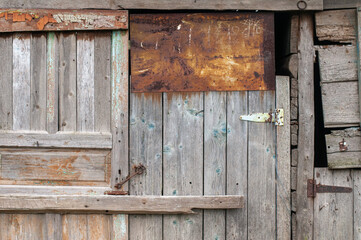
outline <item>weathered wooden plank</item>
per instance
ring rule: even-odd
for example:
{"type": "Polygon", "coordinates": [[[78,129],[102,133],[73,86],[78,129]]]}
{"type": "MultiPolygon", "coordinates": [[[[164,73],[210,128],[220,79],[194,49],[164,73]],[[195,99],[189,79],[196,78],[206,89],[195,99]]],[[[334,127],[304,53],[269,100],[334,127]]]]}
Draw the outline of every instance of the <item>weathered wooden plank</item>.
{"type": "Polygon", "coordinates": [[[30,61],[31,35],[25,33],[21,33],[13,35],[13,100],[13,130],[30,130],[30,90],[31,80],[30,61]]]}
{"type": "Polygon", "coordinates": [[[354,239],[360,239],[361,237],[361,197],[360,199],[361,191],[361,171],[357,169],[358,170],[351,170],[353,182],[353,227],[354,239]]]}
{"type": "Polygon", "coordinates": [[[359,109],[360,125],[361,127],[361,68],[360,70],[361,64],[361,54],[360,50],[361,36],[361,8],[358,8],[357,11],[357,32],[358,30],[357,37],[357,57],[358,81],[358,89],[359,109]]]}
{"type": "MultiPolygon", "coordinates": [[[[353,236],[353,193],[322,193],[316,195],[314,202],[314,239],[355,239],[353,236]]],[[[317,184],[321,184],[337,186],[353,187],[352,177],[350,171],[351,170],[345,170],[333,171],[326,168],[315,168],[315,179],[317,184]]]]}
{"type": "MultiPolygon", "coordinates": [[[[13,76],[12,78],[13,70],[13,61],[9,60],[7,61],[3,61],[0,65],[0,73],[1,71],[0,78],[0,130],[12,130],[13,124],[13,95],[12,97],[13,91],[13,76]]],[[[13,39],[12,35],[8,34],[0,34],[0,55],[1,59],[13,59],[13,39]]]]}
{"type": "Polygon", "coordinates": [[[46,234],[46,239],[51,240],[63,239],[62,238],[62,218],[60,214],[54,214],[49,213],[45,214],[45,222],[44,226],[46,234]]]}
{"type": "Polygon", "coordinates": [[[45,220],[45,214],[0,214],[0,222],[2,227],[1,236],[2,239],[28,239],[32,240],[41,239],[49,239],[46,237],[45,220]]]}
{"type": "Polygon", "coordinates": [[[315,14],[315,19],[316,35],[320,41],[324,41],[347,42],[356,42],[356,13],[355,9],[345,9],[343,10],[339,10],[327,11],[319,12],[315,14]]]}
{"type": "Polygon", "coordinates": [[[83,148],[106,149],[112,149],[112,135],[108,133],[73,133],[65,132],[67,133],[49,134],[39,134],[39,132],[0,132],[0,146],[5,147],[43,147],[66,148],[83,148]]]}
{"type": "Polygon", "coordinates": [[[291,156],[290,111],[290,81],[289,77],[276,76],[276,109],[284,109],[284,126],[277,126],[277,158],[276,169],[277,191],[277,238],[282,239],[291,239],[291,174],[291,156]]]}
{"type": "Polygon", "coordinates": [[[77,30],[107,30],[128,29],[128,12],[126,11],[82,10],[58,10],[50,9],[52,10],[38,9],[0,9],[0,32],[15,32],[38,31],[54,31],[77,30]]]}
{"type": "Polygon", "coordinates": [[[42,33],[33,33],[31,36],[31,86],[31,93],[30,106],[31,110],[30,115],[30,130],[46,130],[46,98],[47,78],[47,61],[46,34],[42,33]]]}
{"type": "Polygon", "coordinates": [[[324,83],[335,82],[356,80],[358,79],[357,72],[357,48],[351,45],[347,46],[330,45],[330,46],[317,46],[318,53],[320,72],[321,81],[324,83]]]}
{"type": "Polygon", "coordinates": [[[324,122],[325,127],[337,127],[358,126],[360,125],[360,121],[358,93],[358,81],[352,81],[349,82],[325,83],[321,85],[322,99],[324,122]]]}
{"type": "Polygon", "coordinates": [[[113,229],[112,234],[112,239],[123,240],[128,240],[129,236],[128,235],[128,219],[127,215],[121,214],[116,214],[118,215],[113,215],[113,220],[112,225],[113,229]]]}
{"type": "MultiPolygon", "coordinates": [[[[130,165],[137,165],[140,163],[147,167],[146,173],[131,180],[129,188],[130,195],[162,195],[162,107],[162,93],[157,93],[151,94],[131,93],[130,98],[130,165]]],[[[152,215],[133,215],[129,217],[129,239],[162,239],[162,216],[152,215]]]]}
{"type": "MultiPolygon", "coordinates": [[[[249,123],[248,142],[248,239],[276,239],[276,187],[275,183],[276,151],[275,147],[276,143],[275,124],[255,123],[249,123]],[[265,223],[265,218],[269,219],[265,223]]],[[[249,93],[249,113],[266,112],[271,109],[275,109],[275,91],[254,91],[249,93]]]]}
{"type": "Polygon", "coordinates": [[[107,215],[95,214],[91,214],[87,215],[87,238],[89,239],[106,240],[111,239],[111,230],[112,216],[107,215]]]}
{"type": "Polygon", "coordinates": [[[312,233],[313,231],[313,198],[307,198],[307,180],[313,178],[314,166],[314,104],[314,73],[313,58],[314,54],[313,37],[313,16],[303,12],[300,16],[300,23],[299,56],[298,78],[299,88],[299,127],[298,150],[297,192],[297,212],[296,216],[297,222],[297,240],[313,239],[312,233]]]}
{"type": "Polygon", "coordinates": [[[62,216],[62,233],[63,237],[70,239],[81,240],[86,240],[88,239],[87,232],[87,215],[77,214],[65,214],[63,215],[62,216]]]}
{"type": "MultiPolygon", "coordinates": [[[[248,114],[248,92],[243,91],[241,92],[228,92],[227,95],[227,194],[230,195],[236,194],[237,195],[243,195],[247,200],[248,184],[247,174],[248,168],[248,122],[239,120],[240,115],[248,114]]],[[[241,209],[227,210],[226,219],[226,239],[238,240],[239,239],[247,239],[248,227],[247,215],[248,209],[248,204],[246,200],[244,208],[241,209]]]]}
{"type": "Polygon", "coordinates": [[[356,8],[361,6],[361,4],[359,0],[323,0],[323,8],[324,10],[329,9],[343,9],[352,8],[356,8]]]}
{"type": "MultiPolygon", "coordinates": [[[[203,124],[203,93],[168,93],[163,96],[164,115],[163,124],[163,178],[167,180],[163,182],[163,194],[176,196],[183,195],[193,195],[195,196],[203,194],[203,124]]],[[[163,235],[164,239],[202,239],[202,213],[192,216],[187,215],[183,216],[165,216],[163,220],[163,235]]]]}
{"type": "Polygon", "coordinates": [[[0,194],[11,194],[42,195],[104,195],[104,192],[112,189],[108,187],[103,187],[93,186],[89,187],[85,186],[53,186],[55,185],[47,186],[43,186],[35,185],[37,186],[29,185],[4,185],[0,187],[0,194]]]}
{"type": "Polygon", "coordinates": [[[59,36],[59,102],[59,131],[76,131],[76,105],[77,101],[76,96],[76,69],[77,65],[76,36],[74,33],[60,33],[59,36]]]}
{"type": "MultiPolygon", "coordinates": [[[[63,9],[86,9],[90,8],[95,9],[161,9],[165,10],[178,9],[198,9],[221,10],[233,10],[237,9],[250,10],[259,10],[280,11],[299,10],[297,2],[289,0],[272,0],[268,1],[258,0],[244,0],[238,1],[234,0],[221,2],[215,0],[207,1],[195,1],[191,0],[175,1],[168,1],[164,0],[160,1],[128,0],[117,0],[113,1],[107,0],[103,1],[93,0],[82,1],[78,0],[74,1],[68,0],[39,0],[35,2],[25,2],[22,0],[9,0],[0,2],[0,7],[5,8],[48,8],[52,9],[56,8],[63,9]]],[[[315,1],[307,1],[306,10],[323,10],[323,0],[317,0],[315,1]]],[[[304,7],[304,5],[300,5],[300,7],[304,7]]]]}
{"type": "Polygon", "coordinates": [[[59,63],[58,59],[59,43],[58,35],[53,32],[49,32],[47,40],[47,131],[50,133],[54,133],[58,131],[58,98],[59,96],[58,91],[58,71],[59,63]]]}
{"type": "MultiPolygon", "coordinates": [[[[226,196],[120,196],[96,196],[90,195],[86,196],[50,195],[46,196],[38,195],[12,195],[6,194],[0,196],[0,210],[4,212],[16,211],[23,212],[70,212],[85,213],[89,212],[108,213],[122,213],[145,214],[187,214],[185,220],[188,218],[188,224],[193,224],[189,221],[194,221],[192,217],[198,215],[188,215],[196,213],[191,209],[229,209],[242,208],[244,204],[244,200],[242,196],[234,196],[230,195],[226,196]]],[[[175,236],[166,236],[170,238],[175,236]]]]}
{"type": "Polygon", "coordinates": [[[111,90],[110,74],[111,45],[111,32],[100,32],[95,34],[94,45],[94,107],[94,127],[96,132],[110,132],[111,104],[111,100],[110,96],[111,90]]]}
{"type": "Polygon", "coordinates": [[[92,32],[82,32],[77,34],[77,110],[77,131],[83,131],[94,132],[94,66],[94,40],[95,34],[92,32]]]}
{"type": "MultiPolygon", "coordinates": [[[[206,92],[204,100],[204,195],[226,195],[226,155],[227,133],[227,117],[226,113],[227,109],[226,107],[227,101],[225,92],[206,92]]],[[[221,240],[226,238],[226,224],[225,211],[215,210],[204,210],[204,221],[203,225],[204,239],[217,239],[221,240]]]]}

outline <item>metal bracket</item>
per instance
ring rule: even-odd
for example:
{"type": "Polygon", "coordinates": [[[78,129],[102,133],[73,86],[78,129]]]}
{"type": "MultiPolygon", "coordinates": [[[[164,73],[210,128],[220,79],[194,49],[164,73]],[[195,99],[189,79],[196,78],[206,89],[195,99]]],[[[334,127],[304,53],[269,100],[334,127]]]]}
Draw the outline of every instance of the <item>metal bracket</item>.
{"type": "Polygon", "coordinates": [[[269,123],[274,122],[276,126],[283,126],[284,124],[284,110],[282,109],[276,109],[273,113],[273,111],[268,112],[270,113],[255,113],[247,115],[242,115],[240,116],[240,120],[253,122],[264,123],[269,123]]]}
{"type": "Polygon", "coordinates": [[[316,184],[316,181],[313,179],[308,179],[307,184],[307,197],[311,198],[315,198],[317,193],[350,193],[352,192],[352,188],[348,187],[333,186],[327,185],[316,184]]]}

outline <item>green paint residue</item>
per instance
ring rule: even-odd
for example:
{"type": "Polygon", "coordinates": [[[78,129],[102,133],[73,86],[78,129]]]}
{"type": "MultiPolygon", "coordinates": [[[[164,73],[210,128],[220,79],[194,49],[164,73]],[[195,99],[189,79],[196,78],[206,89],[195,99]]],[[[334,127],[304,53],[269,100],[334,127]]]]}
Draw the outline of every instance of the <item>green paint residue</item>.
{"type": "Polygon", "coordinates": [[[113,220],[114,236],[114,240],[124,239],[127,235],[127,222],[126,218],[124,214],[118,214],[117,216],[116,214],[114,221],[113,220]]]}

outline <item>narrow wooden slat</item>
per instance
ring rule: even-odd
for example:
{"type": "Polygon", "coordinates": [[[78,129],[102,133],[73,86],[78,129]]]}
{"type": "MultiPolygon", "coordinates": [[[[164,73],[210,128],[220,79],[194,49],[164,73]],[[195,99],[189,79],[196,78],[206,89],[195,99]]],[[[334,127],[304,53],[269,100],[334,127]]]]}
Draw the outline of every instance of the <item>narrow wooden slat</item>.
{"type": "MultiPolygon", "coordinates": [[[[165,181],[163,183],[163,194],[176,196],[185,195],[191,195],[195,196],[203,194],[203,131],[203,93],[187,93],[183,94],[177,93],[168,93],[164,95],[163,103],[164,107],[164,113],[163,150],[163,174],[165,181]]],[[[164,239],[202,239],[202,214],[198,214],[193,216],[164,216],[163,223],[163,235],[164,239]]]]}
{"type": "Polygon", "coordinates": [[[77,131],[84,132],[82,131],[93,132],[94,130],[94,37],[94,33],[90,32],[82,32],[77,34],[77,131]]]}
{"type": "Polygon", "coordinates": [[[76,102],[77,104],[76,95],[76,69],[77,65],[76,36],[74,33],[60,33],[59,36],[59,131],[76,131],[76,102]]]}
{"type": "Polygon", "coordinates": [[[62,215],[62,234],[63,238],[67,239],[82,240],[86,240],[88,239],[87,230],[87,215],[75,214],[64,214],[66,215],[62,215]]]}
{"type": "Polygon", "coordinates": [[[361,126],[361,68],[360,70],[361,64],[361,54],[360,50],[361,36],[361,8],[358,8],[357,11],[357,51],[357,60],[358,66],[357,64],[358,74],[358,93],[359,111],[359,116],[360,128],[361,126]]]}
{"type": "Polygon", "coordinates": [[[360,239],[361,237],[361,197],[360,199],[361,191],[361,171],[357,169],[355,170],[351,170],[353,182],[353,227],[354,239],[360,239]]]}
{"type": "Polygon", "coordinates": [[[277,162],[276,166],[277,198],[277,239],[291,239],[291,146],[290,115],[290,81],[289,77],[276,76],[276,109],[284,109],[284,126],[277,126],[277,162]]]}
{"type": "Polygon", "coordinates": [[[8,61],[3,61],[0,65],[0,73],[1,71],[0,78],[0,130],[12,130],[13,124],[13,95],[12,97],[13,91],[13,76],[12,78],[13,70],[13,39],[12,35],[8,34],[1,34],[0,39],[0,55],[1,59],[8,59],[8,61]]]}
{"type": "Polygon", "coordinates": [[[31,34],[21,33],[19,34],[15,34],[13,38],[13,104],[13,130],[30,130],[30,87],[31,83],[30,64],[31,56],[30,58],[31,38],[31,34]]]}
{"type": "MultiPolygon", "coordinates": [[[[146,174],[138,176],[130,181],[130,186],[129,190],[131,195],[162,195],[162,107],[162,93],[149,94],[133,93],[130,96],[130,166],[141,164],[147,167],[146,174]]],[[[129,217],[129,238],[134,240],[139,239],[162,239],[162,216],[156,215],[133,215],[129,217]]]]}
{"type": "Polygon", "coordinates": [[[46,229],[45,228],[46,234],[46,239],[51,240],[63,239],[62,238],[62,218],[60,214],[56,214],[46,213],[45,216],[45,223],[47,224],[44,224],[46,229]]]}
{"type": "MultiPolygon", "coordinates": [[[[320,193],[316,195],[314,202],[314,239],[357,239],[353,237],[353,193],[320,193]]],[[[326,168],[315,168],[315,179],[317,184],[322,184],[336,186],[353,187],[352,177],[350,171],[351,170],[345,170],[333,171],[326,168]]]]}
{"type": "Polygon", "coordinates": [[[46,130],[46,98],[47,78],[47,61],[46,34],[33,33],[31,39],[31,100],[30,105],[31,109],[30,116],[30,130],[46,130]]]}
{"type": "Polygon", "coordinates": [[[119,214],[117,215],[113,215],[112,228],[112,239],[123,240],[128,240],[128,216],[123,214],[119,214]]]}
{"type": "Polygon", "coordinates": [[[109,191],[112,189],[108,187],[101,187],[93,186],[89,187],[83,186],[49,186],[17,185],[7,185],[0,187],[0,194],[15,194],[46,195],[104,195],[104,191],[109,191]]]}
{"type": "Polygon", "coordinates": [[[353,8],[360,7],[361,5],[361,3],[357,0],[325,0],[323,1],[324,5],[324,9],[340,9],[353,8]]]}
{"type": "MultiPolygon", "coordinates": [[[[226,151],[227,137],[226,94],[225,92],[205,92],[204,109],[204,195],[226,195],[226,151]]],[[[217,210],[204,210],[204,221],[203,226],[204,230],[204,239],[217,239],[221,240],[226,238],[226,224],[225,211],[217,210]]]]}
{"type": "MultiPolygon", "coordinates": [[[[248,150],[248,239],[275,239],[276,235],[276,202],[275,170],[276,157],[275,144],[275,128],[274,124],[256,123],[249,123],[248,150]],[[263,220],[267,218],[266,222],[263,220]]],[[[275,109],[275,91],[267,91],[265,92],[249,92],[249,113],[266,112],[270,109],[275,109]]]]}
{"type": "Polygon", "coordinates": [[[111,239],[111,224],[112,216],[107,215],[95,214],[91,214],[87,215],[87,239],[89,239],[106,240],[111,239]]]}
{"type": "MultiPolygon", "coordinates": [[[[247,200],[248,186],[247,172],[248,170],[248,122],[238,120],[240,115],[248,114],[248,92],[242,92],[228,92],[227,95],[227,195],[243,195],[247,200]]],[[[226,219],[226,239],[236,240],[241,239],[247,239],[248,227],[247,217],[248,207],[248,201],[245,201],[245,206],[241,209],[227,210],[226,219]]]]}

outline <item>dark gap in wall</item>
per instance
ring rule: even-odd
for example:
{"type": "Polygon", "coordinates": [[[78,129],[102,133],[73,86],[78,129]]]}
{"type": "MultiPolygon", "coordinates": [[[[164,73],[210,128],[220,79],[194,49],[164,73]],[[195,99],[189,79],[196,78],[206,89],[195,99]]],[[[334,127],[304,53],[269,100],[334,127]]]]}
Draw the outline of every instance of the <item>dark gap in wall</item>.
{"type": "Polygon", "coordinates": [[[282,69],[282,68],[285,57],[288,55],[289,49],[290,24],[292,15],[289,13],[279,12],[281,13],[275,13],[275,51],[276,75],[288,75],[290,74],[282,69]]]}

